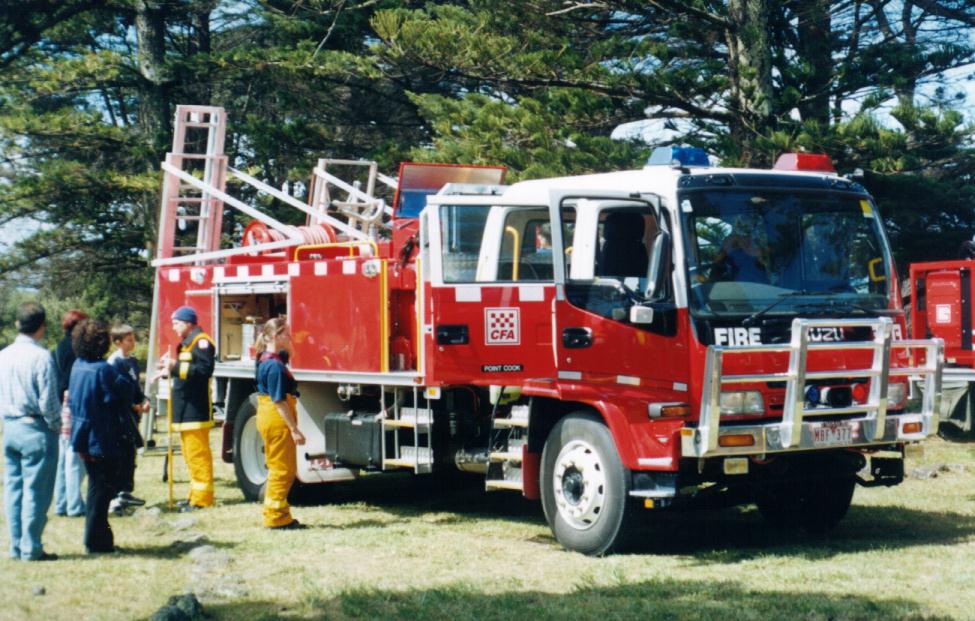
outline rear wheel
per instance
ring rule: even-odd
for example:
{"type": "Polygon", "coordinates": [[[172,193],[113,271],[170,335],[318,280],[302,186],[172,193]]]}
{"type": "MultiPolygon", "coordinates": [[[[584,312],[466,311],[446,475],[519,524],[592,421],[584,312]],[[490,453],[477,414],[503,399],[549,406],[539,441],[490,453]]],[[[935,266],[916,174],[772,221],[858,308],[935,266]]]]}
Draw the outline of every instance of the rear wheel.
{"type": "Polygon", "coordinates": [[[766,487],[759,495],[757,503],[760,512],[771,525],[783,527],[798,527],[808,532],[818,534],[827,533],[836,527],[846,514],[851,504],[856,482],[852,477],[841,477],[802,482],[777,482],[766,487]]]}
{"type": "Polygon", "coordinates": [[[569,415],[558,422],[549,434],[542,454],[541,493],[543,508],[548,522],[557,540],[568,549],[589,555],[601,555],[620,550],[627,543],[634,511],[628,501],[629,481],[628,472],[623,466],[608,428],[595,415],[580,412],[569,415]]]}
{"type": "Polygon", "coordinates": [[[238,410],[234,422],[234,444],[233,457],[235,474],[239,486],[245,498],[250,501],[257,501],[261,498],[268,473],[264,453],[264,444],[263,439],[258,431],[256,421],[257,397],[256,392],[243,402],[238,410]]]}

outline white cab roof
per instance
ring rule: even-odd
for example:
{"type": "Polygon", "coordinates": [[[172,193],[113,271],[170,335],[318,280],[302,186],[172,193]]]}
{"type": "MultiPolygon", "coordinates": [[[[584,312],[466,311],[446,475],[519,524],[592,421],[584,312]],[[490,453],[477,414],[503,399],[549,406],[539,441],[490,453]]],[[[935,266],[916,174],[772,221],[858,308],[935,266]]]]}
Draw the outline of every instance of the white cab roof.
{"type": "MultiPolygon", "coordinates": [[[[679,169],[659,165],[646,167],[642,169],[607,173],[560,177],[526,181],[513,184],[504,193],[504,203],[509,204],[547,204],[551,190],[578,190],[653,193],[669,198],[676,192],[677,180],[683,175],[679,169]]],[[[836,175],[817,172],[786,171],[762,169],[722,168],[689,168],[689,175],[702,176],[717,174],[764,174],[788,176],[807,176],[825,178],[836,177],[836,175]]]]}

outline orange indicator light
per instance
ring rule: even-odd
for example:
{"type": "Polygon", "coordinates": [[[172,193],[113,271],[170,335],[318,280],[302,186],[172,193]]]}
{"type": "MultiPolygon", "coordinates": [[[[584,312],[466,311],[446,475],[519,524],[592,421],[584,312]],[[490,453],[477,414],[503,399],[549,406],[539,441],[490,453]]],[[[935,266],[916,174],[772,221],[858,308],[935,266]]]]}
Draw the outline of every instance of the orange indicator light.
{"type": "Polygon", "coordinates": [[[755,440],[753,436],[749,434],[732,434],[730,435],[723,435],[719,437],[719,446],[724,447],[733,447],[752,446],[755,444],[755,440]]]}
{"type": "Polygon", "coordinates": [[[922,422],[907,422],[902,427],[902,434],[914,434],[922,432],[922,422]]]}

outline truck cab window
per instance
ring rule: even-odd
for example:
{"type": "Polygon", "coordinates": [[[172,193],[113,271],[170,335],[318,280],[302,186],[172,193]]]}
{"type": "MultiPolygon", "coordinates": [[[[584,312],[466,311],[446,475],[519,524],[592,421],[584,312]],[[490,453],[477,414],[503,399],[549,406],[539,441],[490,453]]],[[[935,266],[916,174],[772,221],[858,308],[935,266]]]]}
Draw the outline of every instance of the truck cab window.
{"type": "Polygon", "coordinates": [[[553,277],[553,266],[551,236],[551,224],[547,209],[512,209],[505,216],[496,276],[498,281],[520,281],[537,282],[551,281],[553,277]]]}
{"type": "Polygon", "coordinates": [[[693,313],[708,315],[749,315],[775,303],[772,314],[787,316],[811,312],[809,295],[829,298],[831,308],[853,308],[855,313],[889,308],[891,291],[887,273],[891,262],[881,235],[879,219],[868,200],[854,195],[828,192],[800,192],[784,189],[757,191],[729,189],[687,192],[682,200],[689,202],[684,214],[689,251],[688,271],[691,290],[691,309],[693,313]]]}
{"type": "Polygon", "coordinates": [[[596,264],[596,275],[600,277],[615,278],[621,280],[629,278],[645,278],[647,274],[649,250],[658,231],[656,220],[652,212],[630,209],[607,209],[600,214],[599,225],[600,244],[596,264]]]}
{"type": "Polygon", "coordinates": [[[480,205],[445,205],[439,211],[442,254],[443,280],[445,284],[466,283],[552,282],[554,278],[551,222],[548,207],[509,205],[494,206],[480,205]]]}
{"type": "Polygon", "coordinates": [[[486,222],[490,208],[482,206],[449,205],[440,207],[440,221],[442,248],[443,279],[445,283],[456,283],[475,282],[479,256],[486,222]]]}
{"type": "Polygon", "coordinates": [[[567,295],[574,305],[605,317],[626,322],[629,307],[635,304],[647,302],[644,298],[649,282],[650,258],[660,230],[655,208],[643,201],[629,200],[597,201],[580,199],[575,202],[576,217],[573,227],[571,261],[567,261],[567,295]]]}

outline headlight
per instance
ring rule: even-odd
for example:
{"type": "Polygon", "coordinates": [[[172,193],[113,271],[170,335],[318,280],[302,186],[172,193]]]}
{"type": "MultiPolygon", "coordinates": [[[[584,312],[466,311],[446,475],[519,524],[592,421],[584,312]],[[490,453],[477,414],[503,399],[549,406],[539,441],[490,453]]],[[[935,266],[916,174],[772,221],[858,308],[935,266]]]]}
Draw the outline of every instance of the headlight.
{"type": "Polygon", "coordinates": [[[722,392],[720,395],[720,411],[721,415],[760,415],[764,413],[764,404],[762,396],[759,391],[737,391],[733,392],[722,392]]]}
{"type": "Polygon", "coordinates": [[[887,399],[888,401],[888,409],[899,409],[903,408],[906,402],[908,394],[908,384],[899,382],[895,383],[888,383],[887,399]]]}

